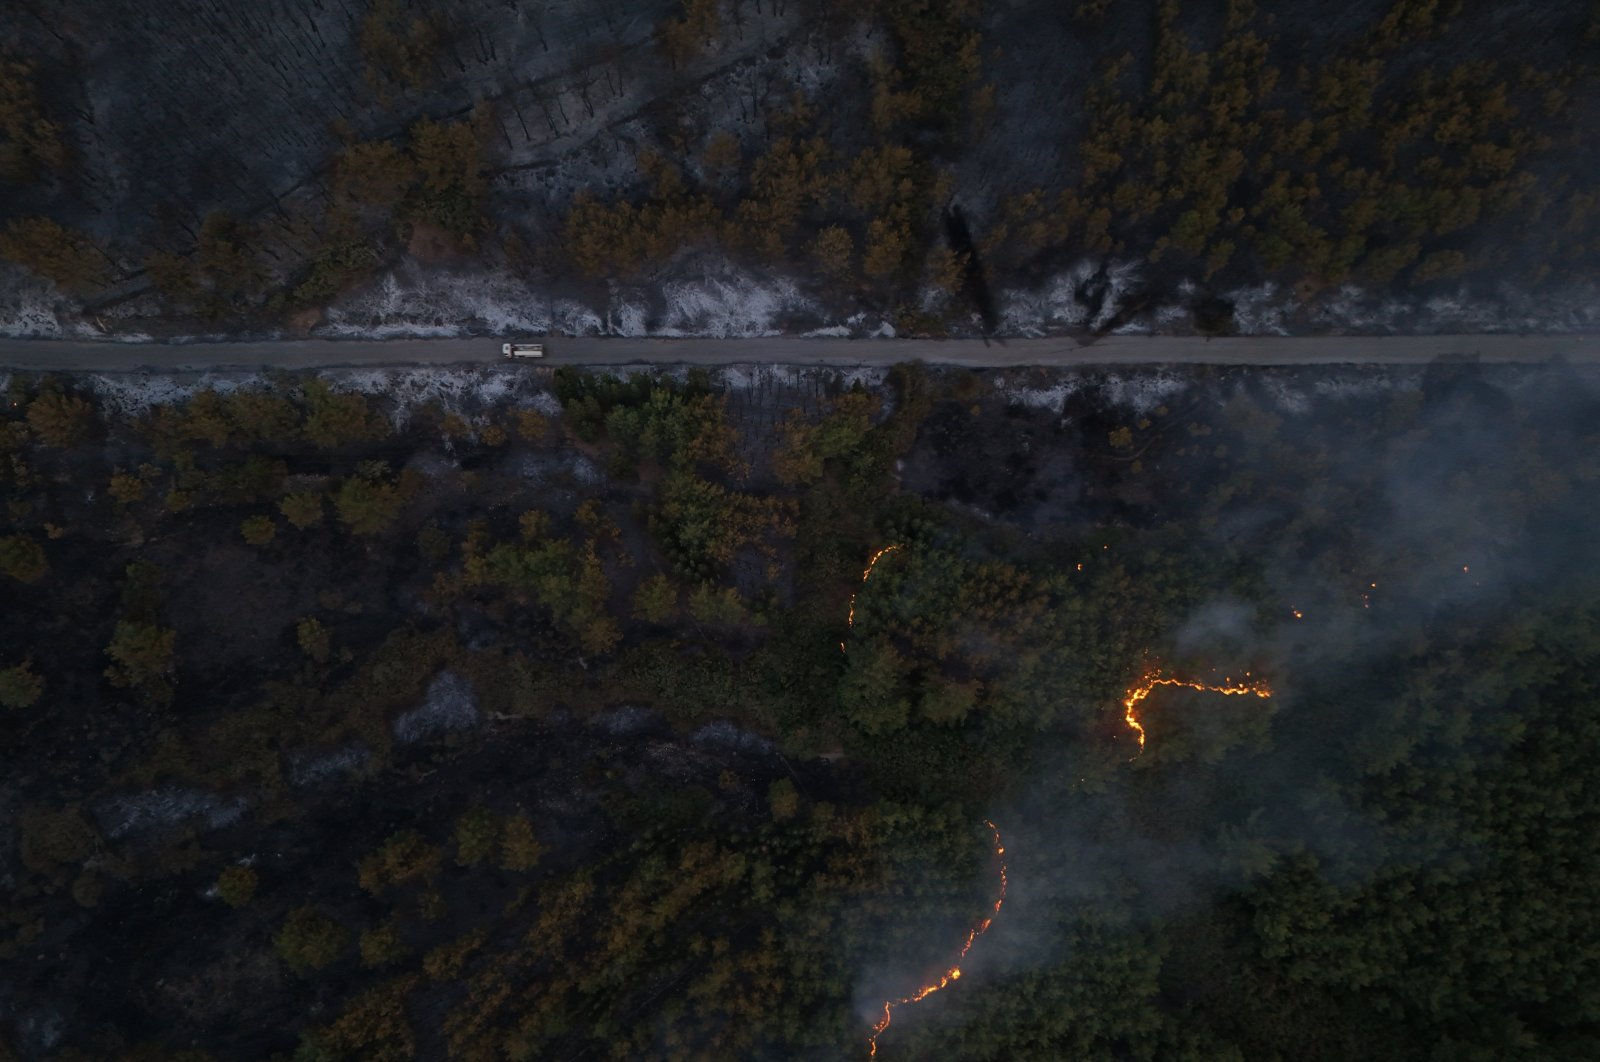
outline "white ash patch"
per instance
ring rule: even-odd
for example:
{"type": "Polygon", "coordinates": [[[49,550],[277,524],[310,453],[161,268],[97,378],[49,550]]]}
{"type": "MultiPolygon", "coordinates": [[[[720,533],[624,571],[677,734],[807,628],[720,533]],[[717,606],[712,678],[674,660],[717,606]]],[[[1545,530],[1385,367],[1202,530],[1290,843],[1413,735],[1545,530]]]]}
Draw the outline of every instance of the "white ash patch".
{"type": "Polygon", "coordinates": [[[1106,291],[1099,311],[1091,322],[1090,327],[1097,330],[1105,327],[1120,311],[1123,296],[1137,283],[1140,277],[1140,264],[1136,262],[1115,263],[1106,270],[1106,291]]]}
{"type": "Polygon", "coordinates": [[[717,381],[723,387],[729,390],[746,390],[758,387],[771,379],[772,373],[767,369],[757,366],[735,365],[722,368],[717,374],[717,381]]]}
{"type": "Polygon", "coordinates": [[[1320,398],[1339,400],[1366,400],[1416,386],[1418,382],[1416,375],[1387,369],[1387,371],[1323,377],[1313,381],[1312,390],[1320,398]]]}
{"type": "Polygon", "coordinates": [[[815,317],[819,311],[815,304],[803,296],[793,279],[783,278],[765,281],[726,268],[724,275],[692,280],[667,281],[661,288],[666,307],[663,324],[654,334],[670,337],[705,336],[723,338],[781,335],[777,323],[782,317],[803,314],[815,317]]]}
{"type": "Polygon", "coordinates": [[[654,726],[661,718],[658,713],[650,709],[634,706],[625,706],[602,714],[595,718],[596,724],[610,733],[619,736],[634,733],[654,726]]]}
{"type": "Polygon", "coordinates": [[[1341,329],[1368,330],[1379,324],[1380,316],[1369,297],[1353,284],[1340,287],[1338,294],[1325,299],[1311,314],[1313,323],[1328,325],[1341,329]]]}
{"type": "Polygon", "coordinates": [[[160,295],[153,290],[121,301],[98,312],[97,317],[107,320],[144,320],[160,318],[166,310],[160,295]]]}
{"type": "Polygon", "coordinates": [[[454,476],[460,469],[459,463],[442,454],[430,451],[422,450],[413,454],[405,463],[405,468],[417,472],[430,480],[442,480],[454,476]]]}
{"type": "Polygon", "coordinates": [[[1050,387],[1035,387],[1022,383],[1015,383],[1005,378],[997,379],[994,386],[996,393],[1004,397],[1007,403],[1037,409],[1061,410],[1066,399],[1081,389],[1082,379],[1074,375],[1062,377],[1050,387]]]}
{"type": "Polygon", "coordinates": [[[371,751],[363,745],[353,744],[328,753],[318,753],[302,752],[289,755],[288,780],[291,786],[302,787],[333,780],[358,770],[371,760],[371,751]]]}
{"type": "Polygon", "coordinates": [[[94,813],[102,835],[112,840],[173,828],[192,820],[198,820],[207,829],[216,829],[235,823],[249,806],[242,798],[226,799],[216,794],[196,789],[175,786],[161,788],[137,795],[114,798],[101,804],[94,813]]]}
{"type": "Polygon", "coordinates": [[[1289,335],[1284,323],[1285,315],[1295,308],[1293,300],[1280,297],[1274,284],[1267,283],[1256,287],[1240,289],[1228,294],[1227,298],[1233,302],[1235,325],[1238,332],[1245,335],[1289,335]]]}
{"type": "Polygon", "coordinates": [[[510,457],[503,467],[507,474],[518,476],[536,484],[541,484],[567,477],[584,486],[593,486],[602,483],[605,478],[599,467],[582,455],[570,452],[550,454],[523,452],[510,457]]]}
{"type": "MultiPolygon", "coordinates": [[[[542,298],[511,274],[490,270],[459,272],[431,269],[407,261],[364,290],[334,301],[326,308],[327,321],[312,331],[319,336],[373,338],[456,336],[466,334],[544,334],[550,330],[558,309],[551,299],[542,298]]],[[[572,316],[571,305],[561,307],[564,316],[572,316]]]]}
{"type": "Polygon", "coordinates": [[[632,338],[643,337],[648,334],[648,309],[646,305],[623,298],[614,297],[607,306],[604,334],[632,338]]]}
{"type": "Polygon", "coordinates": [[[1111,404],[1129,408],[1139,415],[1147,414],[1172,396],[1181,393],[1189,387],[1189,380],[1171,373],[1161,372],[1145,374],[1109,374],[1102,383],[1102,391],[1111,404]]]}
{"type": "Polygon", "coordinates": [[[801,338],[849,338],[852,334],[851,329],[844,325],[833,325],[802,332],[801,338]]]}
{"type": "Polygon", "coordinates": [[[857,367],[843,370],[838,374],[847,388],[859,383],[865,388],[873,388],[881,386],[887,378],[888,370],[882,368],[868,367],[857,367]]]}
{"type": "Polygon", "coordinates": [[[17,267],[0,264],[0,337],[13,338],[37,337],[42,338],[60,338],[64,333],[62,317],[74,313],[71,304],[54,286],[17,267]]]}
{"type": "Polygon", "coordinates": [[[1260,378],[1261,387],[1280,409],[1297,414],[1307,412],[1311,406],[1308,396],[1292,382],[1284,377],[1275,375],[1265,375],[1260,378]]]}
{"type": "Polygon", "coordinates": [[[1040,291],[1006,291],[1002,293],[999,331],[1003,334],[1039,337],[1049,327],[1070,328],[1083,326],[1089,320],[1089,307],[1077,298],[1078,289],[1090,280],[1098,270],[1094,263],[1085,260],[1079,262],[1066,272],[1051,279],[1040,291]]]}
{"type": "Polygon", "coordinates": [[[207,390],[228,394],[239,390],[264,387],[268,381],[262,375],[255,373],[226,374],[204,373],[197,376],[157,373],[153,374],[88,374],[81,379],[105,409],[124,417],[136,416],[148,412],[152,407],[187,402],[197,393],[207,390]]]}
{"type": "Polygon", "coordinates": [[[391,420],[396,430],[404,428],[415,408],[435,403],[444,410],[472,421],[477,410],[503,402],[513,395],[526,379],[523,373],[498,367],[464,370],[459,368],[369,369],[343,369],[322,371],[319,376],[337,389],[390,398],[393,402],[391,420]]]}
{"type": "Polygon", "coordinates": [[[477,723],[479,716],[475,695],[468,680],[455,672],[446,669],[434,677],[420,705],[398,717],[394,722],[393,731],[398,740],[408,743],[451,730],[470,728],[477,723]]]}
{"type": "Polygon", "coordinates": [[[64,1019],[60,1012],[55,1010],[33,1009],[16,1016],[16,1032],[18,1049],[31,1053],[51,1051],[59,1044],[64,1030],[64,1019]]]}
{"type": "Polygon", "coordinates": [[[1179,330],[1172,327],[1182,322],[1186,324],[1192,324],[1192,315],[1188,306],[1179,304],[1160,306],[1153,314],[1153,331],[1165,333],[1179,330]]]}
{"type": "Polygon", "coordinates": [[[543,390],[539,390],[528,394],[521,395],[514,404],[517,409],[531,409],[548,416],[558,416],[562,414],[563,408],[559,400],[553,393],[543,390]]]}
{"type": "Polygon", "coordinates": [[[750,753],[769,753],[773,747],[771,743],[753,733],[740,729],[730,722],[724,720],[706,724],[691,734],[691,741],[702,744],[715,744],[750,753]]]}

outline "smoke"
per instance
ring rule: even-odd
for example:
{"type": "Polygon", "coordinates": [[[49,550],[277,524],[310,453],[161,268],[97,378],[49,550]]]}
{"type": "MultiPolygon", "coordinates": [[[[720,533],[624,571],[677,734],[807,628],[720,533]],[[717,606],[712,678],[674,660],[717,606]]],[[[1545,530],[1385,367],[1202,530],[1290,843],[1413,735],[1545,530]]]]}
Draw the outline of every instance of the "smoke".
{"type": "MultiPolygon", "coordinates": [[[[1437,734],[1436,683],[1473,667],[1473,645],[1509,621],[1578,597],[1600,569],[1600,525],[1593,493],[1600,428],[1600,381],[1588,370],[1566,366],[1500,367],[1440,363],[1418,372],[1252,374],[1192,383],[1203,393],[1182,396],[1206,410],[1218,433],[1244,431],[1209,479],[1157,499],[1134,520],[1196,528],[1206,492],[1248,480],[1233,502],[1221,505],[1201,540],[1204,551],[1235,558],[1251,591],[1221,590],[1174,617],[1152,654],[1182,678],[1185,666],[1267,678],[1271,700],[1162,690],[1147,703],[1148,749],[1141,758],[1100,769],[1111,751],[1080,742],[1062,745],[993,816],[1008,828],[1013,874],[1006,914],[973,960],[973,982],[1001,986],[1040,968],[1072,965],[1071,940],[1097,926],[1133,933],[1178,919],[1202,918],[1225,897],[1243,895],[1287,861],[1309,859],[1328,888],[1357,889],[1430,859],[1489,871],[1492,854],[1460,839],[1462,810],[1443,801],[1403,823],[1353,799],[1338,777],[1381,777],[1437,734]]],[[[1063,390],[1081,390],[1070,373],[1063,390]]]]}

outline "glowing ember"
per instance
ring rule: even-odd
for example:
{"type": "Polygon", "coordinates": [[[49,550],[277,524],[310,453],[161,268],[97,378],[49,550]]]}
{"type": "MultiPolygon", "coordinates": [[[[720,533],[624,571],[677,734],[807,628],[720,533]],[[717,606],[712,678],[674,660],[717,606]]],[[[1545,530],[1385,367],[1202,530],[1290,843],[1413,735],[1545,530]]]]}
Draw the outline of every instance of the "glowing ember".
{"type": "Polygon", "coordinates": [[[1303,618],[1303,613],[1297,609],[1293,609],[1292,612],[1294,618],[1299,619],[1303,618]]]}
{"type": "MultiPolygon", "coordinates": [[[[874,567],[883,556],[890,552],[901,548],[901,544],[892,544],[881,549],[874,554],[863,572],[862,578],[863,584],[869,579],[874,567]]],[[[847,620],[847,626],[853,629],[853,623],[856,595],[851,595],[847,620]]],[[[845,652],[845,644],[840,642],[841,651],[845,652]]]]}
{"type": "Polygon", "coordinates": [[[999,885],[998,896],[993,906],[991,915],[984,918],[968,931],[957,956],[957,961],[936,980],[919,988],[916,992],[898,999],[887,1001],[883,1004],[883,1018],[874,1026],[869,1039],[869,1057],[875,1057],[878,1037],[890,1026],[893,1008],[919,1002],[962,977],[959,962],[968,953],[976,938],[989,929],[1004,903],[1007,887],[1007,871],[1004,859],[1005,850],[999,830],[993,822],[985,820],[985,824],[993,833],[995,855],[998,861],[999,885]]]}
{"type": "Polygon", "coordinates": [[[1123,701],[1126,724],[1136,732],[1140,754],[1145,747],[1146,733],[1136,715],[1136,706],[1148,697],[1157,686],[1174,686],[1233,696],[1251,694],[1265,699],[1272,695],[1270,688],[1262,681],[1234,684],[1229,677],[1222,686],[1161,676],[1159,672],[1154,672],[1140,680],[1136,685],[1128,690],[1123,701]]]}

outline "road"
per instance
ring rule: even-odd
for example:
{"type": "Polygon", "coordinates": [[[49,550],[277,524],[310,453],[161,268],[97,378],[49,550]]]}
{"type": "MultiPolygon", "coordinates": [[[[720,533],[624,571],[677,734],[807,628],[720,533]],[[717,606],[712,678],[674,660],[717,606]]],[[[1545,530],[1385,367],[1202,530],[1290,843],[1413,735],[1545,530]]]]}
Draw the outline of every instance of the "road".
{"type": "MultiPolygon", "coordinates": [[[[769,337],[752,339],[549,338],[545,364],[618,365],[691,363],[707,365],[766,363],[794,365],[884,366],[911,360],[978,368],[1150,364],[1284,365],[1313,364],[1423,364],[1446,356],[1500,363],[1543,363],[1559,357],[1572,362],[1600,363],[1600,338],[1569,335],[1467,335],[1383,337],[1184,337],[1106,336],[1088,343],[1069,338],[1013,339],[1001,341],[769,337]]],[[[220,343],[162,344],[36,340],[0,340],[0,368],[72,371],[181,371],[185,370],[485,364],[501,361],[496,338],[410,340],[296,340],[220,343]]]]}

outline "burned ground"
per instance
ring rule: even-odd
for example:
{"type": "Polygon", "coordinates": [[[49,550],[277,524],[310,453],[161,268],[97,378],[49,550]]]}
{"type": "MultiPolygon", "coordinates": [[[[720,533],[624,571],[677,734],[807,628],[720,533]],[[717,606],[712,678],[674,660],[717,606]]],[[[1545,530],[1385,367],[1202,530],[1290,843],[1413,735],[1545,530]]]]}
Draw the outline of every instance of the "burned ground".
{"type": "Polygon", "coordinates": [[[950,988],[897,1012],[879,1045],[882,1058],[1172,1055],[1339,1058],[1358,1040],[1397,1058],[1455,1043],[1489,1055],[1518,1043],[1583,1053],[1598,1033],[1574,987],[1593,982],[1587,851],[1600,800],[1584,764],[1594,753],[1596,379],[1585,369],[1437,365],[1424,370],[1291,369],[980,374],[899,366],[884,379],[742,367],[719,374],[451,373],[368,378],[214,379],[148,407],[105,379],[14,379],[5,424],[4,635],[0,843],[0,1044],[24,1059],[362,1059],[607,1056],[824,1060],[862,1052],[883,1004],[950,968],[953,949],[996,900],[990,820],[1003,831],[1010,892],[950,988]],[[1212,682],[1249,673],[1269,698],[1165,688],[1142,703],[1140,752],[1122,698],[1140,675],[1212,682]],[[1515,1026],[1482,1026],[1485,1005],[1522,1015],[1515,1026]]]}

